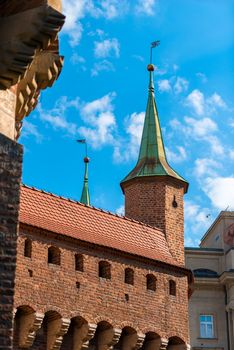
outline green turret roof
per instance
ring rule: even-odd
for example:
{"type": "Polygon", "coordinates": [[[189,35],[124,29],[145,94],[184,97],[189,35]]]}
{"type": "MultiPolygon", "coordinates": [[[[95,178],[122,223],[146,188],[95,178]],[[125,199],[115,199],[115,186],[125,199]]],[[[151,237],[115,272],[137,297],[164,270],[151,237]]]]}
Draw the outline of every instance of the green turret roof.
{"type": "Polygon", "coordinates": [[[84,158],[85,168],[84,181],[82,193],[81,197],[80,202],[86,205],[90,205],[90,199],[88,183],[88,168],[89,158],[87,157],[84,158]]]}
{"type": "Polygon", "coordinates": [[[122,180],[121,185],[122,189],[124,183],[132,179],[137,178],[148,176],[164,176],[166,175],[182,181],[185,183],[185,187],[187,190],[188,184],[175,170],[173,170],[170,166],[167,161],[163,140],[154,94],[154,90],[153,75],[154,68],[151,63],[148,67],[149,74],[150,74],[148,99],[143,131],[140,148],[138,161],[136,165],[132,171],[122,180]]]}

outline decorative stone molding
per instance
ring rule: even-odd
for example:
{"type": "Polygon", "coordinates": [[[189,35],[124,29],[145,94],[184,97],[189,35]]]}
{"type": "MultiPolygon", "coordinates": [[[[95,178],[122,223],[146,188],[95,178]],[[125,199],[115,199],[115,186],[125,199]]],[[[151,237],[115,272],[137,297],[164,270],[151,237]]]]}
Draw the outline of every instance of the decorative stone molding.
{"type": "Polygon", "coordinates": [[[137,341],[135,346],[135,350],[136,350],[142,347],[145,337],[145,334],[141,333],[137,333],[137,341]]]}
{"type": "Polygon", "coordinates": [[[30,348],[32,345],[34,341],[36,334],[37,331],[40,327],[42,323],[44,316],[43,314],[39,313],[32,313],[30,314],[22,315],[21,320],[20,318],[19,332],[18,339],[20,348],[30,348]]]}
{"type": "Polygon", "coordinates": [[[161,343],[160,350],[166,350],[167,348],[168,343],[168,339],[164,338],[161,338],[161,343]]]}
{"type": "Polygon", "coordinates": [[[117,344],[120,338],[122,331],[122,330],[117,328],[113,328],[113,336],[112,340],[109,344],[109,348],[112,349],[113,349],[114,345],[117,344]]]}
{"type": "Polygon", "coordinates": [[[6,89],[15,84],[22,78],[32,62],[37,49],[47,49],[51,42],[57,38],[57,35],[64,23],[65,18],[62,14],[46,4],[26,11],[22,13],[18,13],[12,16],[2,17],[0,23],[0,53],[1,57],[0,68],[0,89],[6,89]],[[24,21],[26,17],[28,21],[24,21]]]}
{"type": "MultiPolygon", "coordinates": [[[[87,349],[89,346],[89,342],[94,336],[97,326],[98,325],[94,324],[88,323],[86,327],[87,327],[86,330],[87,328],[86,334],[82,340],[82,344],[81,349],[84,350],[82,349],[87,349]]],[[[74,348],[73,350],[79,350],[74,348]]]]}
{"type": "Polygon", "coordinates": [[[66,333],[69,327],[71,320],[69,319],[58,318],[56,319],[50,320],[47,325],[47,350],[59,350],[61,346],[63,339],[64,334],[66,333]]]}
{"type": "Polygon", "coordinates": [[[34,59],[30,67],[27,72],[26,76],[20,81],[17,88],[17,92],[16,117],[16,122],[20,123],[24,117],[29,115],[36,106],[38,102],[38,98],[40,94],[40,89],[45,89],[52,86],[55,81],[59,76],[62,69],[63,63],[63,57],[59,55],[49,51],[41,51],[36,54],[34,59]]]}

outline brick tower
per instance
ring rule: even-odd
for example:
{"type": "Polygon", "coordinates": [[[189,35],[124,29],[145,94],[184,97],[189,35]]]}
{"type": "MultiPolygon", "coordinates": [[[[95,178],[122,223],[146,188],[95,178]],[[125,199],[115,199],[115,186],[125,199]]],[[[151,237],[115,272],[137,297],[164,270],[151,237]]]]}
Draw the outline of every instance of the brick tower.
{"type": "Polygon", "coordinates": [[[153,76],[154,66],[150,63],[147,68],[150,76],[148,100],[140,149],[137,163],[133,170],[122,180],[121,187],[125,196],[125,215],[130,218],[140,221],[161,229],[164,233],[170,250],[173,256],[179,263],[184,264],[184,208],[183,197],[188,188],[188,183],[174,170],[170,166],[167,161],[162,135],[156,104],[154,94],[154,89],[153,76]]]}

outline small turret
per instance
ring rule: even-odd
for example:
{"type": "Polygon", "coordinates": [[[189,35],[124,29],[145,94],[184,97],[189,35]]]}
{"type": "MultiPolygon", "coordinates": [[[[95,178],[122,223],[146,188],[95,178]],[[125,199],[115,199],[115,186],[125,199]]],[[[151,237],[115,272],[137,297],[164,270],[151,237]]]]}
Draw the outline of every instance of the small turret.
{"type": "MultiPolygon", "coordinates": [[[[160,124],[154,94],[154,83],[153,81],[154,67],[151,62],[147,67],[149,74],[149,88],[148,99],[142,136],[138,160],[132,171],[122,180],[120,184],[125,197],[125,215],[133,219],[144,222],[152,226],[159,228],[164,232],[168,245],[173,256],[177,259],[179,263],[184,264],[184,202],[183,197],[189,187],[187,181],[176,172],[168,163],[164,146],[160,124]]],[[[151,58],[152,56],[152,47],[157,47],[159,42],[154,42],[158,44],[151,47],[151,58]]]]}

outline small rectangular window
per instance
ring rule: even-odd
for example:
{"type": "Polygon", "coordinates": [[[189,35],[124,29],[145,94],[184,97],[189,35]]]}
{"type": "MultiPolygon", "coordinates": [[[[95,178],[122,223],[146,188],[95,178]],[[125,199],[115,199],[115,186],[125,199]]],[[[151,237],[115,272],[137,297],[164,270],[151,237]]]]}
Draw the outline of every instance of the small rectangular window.
{"type": "Polygon", "coordinates": [[[213,315],[200,315],[200,337],[203,338],[214,338],[214,320],[213,315]]]}

